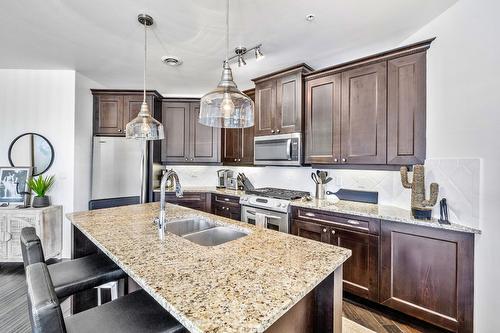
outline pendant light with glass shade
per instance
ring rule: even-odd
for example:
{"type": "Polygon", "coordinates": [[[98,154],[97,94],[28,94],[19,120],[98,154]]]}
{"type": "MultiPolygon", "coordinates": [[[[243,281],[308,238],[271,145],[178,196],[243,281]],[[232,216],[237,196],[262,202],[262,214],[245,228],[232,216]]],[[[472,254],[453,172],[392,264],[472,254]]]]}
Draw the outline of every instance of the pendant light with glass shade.
{"type": "Polygon", "coordinates": [[[146,75],[147,53],[147,27],[153,25],[153,18],[146,14],[138,14],[138,20],[144,27],[144,65],[143,80],[144,84],[143,91],[143,101],[139,112],[136,118],[135,118],[126,125],[126,137],[129,138],[151,140],[159,140],[164,139],[164,132],[163,125],[158,121],[152,117],[146,100],[146,75]]]}
{"type": "Polygon", "coordinates": [[[245,128],[254,126],[254,102],[245,94],[238,89],[236,84],[233,80],[232,72],[229,63],[228,53],[229,51],[229,0],[226,0],[226,57],[223,63],[223,69],[221,79],[217,87],[212,91],[206,94],[201,98],[199,119],[199,123],[210,127],[227,128],[245,128]]]}
{"type": "Polygon", "coordinates": [[[153,25],[153,18],[146,14],[139,14],[138,19],[139,23],[144,26],[144,63],[143,80],[144,84],[143,91],[143,101],[139,112],[136,118],[135,118],[126,125],[126,138],[143,140],[143,148],[141,168],[141,184],[140,203],[145,203],[147,195],[147,175],[149,166],[148,149],[148,141],[164,139],[164,129],[162,124],[152,117],[146,99],[146,75],[147,53],[147,27],[153,25]]]}

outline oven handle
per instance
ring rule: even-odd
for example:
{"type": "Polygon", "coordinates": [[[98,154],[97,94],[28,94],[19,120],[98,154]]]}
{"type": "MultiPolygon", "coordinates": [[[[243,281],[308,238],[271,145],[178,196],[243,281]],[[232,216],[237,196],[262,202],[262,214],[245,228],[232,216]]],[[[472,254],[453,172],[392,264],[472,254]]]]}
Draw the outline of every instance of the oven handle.
{"type": "MultiPolygon", "coordinates": [[[[280,217],[266,214],[262,214],[265,218],[274,219],[280,219],[280,217]]],[[[255,216],[256,215],[256,211],[246,210],[246,212],[247,214],[255,216]]]]}

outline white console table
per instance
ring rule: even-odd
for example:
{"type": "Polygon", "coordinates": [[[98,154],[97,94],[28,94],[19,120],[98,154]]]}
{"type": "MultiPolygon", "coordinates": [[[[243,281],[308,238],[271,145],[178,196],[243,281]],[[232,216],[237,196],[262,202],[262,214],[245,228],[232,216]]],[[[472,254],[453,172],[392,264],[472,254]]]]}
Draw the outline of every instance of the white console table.
{"type": "Polygon", "coordinates": [[[32,208],[20,209],[13,207],[0,208],[0,262],[23,262],[20,244],[20,234],[23,227],[34,227],[38,236],[40,237],[44,251],[45,259],[61,256],[62,246],[62,217],[63,213],[62,206],[50,206],[45,208],[32,208]]]}

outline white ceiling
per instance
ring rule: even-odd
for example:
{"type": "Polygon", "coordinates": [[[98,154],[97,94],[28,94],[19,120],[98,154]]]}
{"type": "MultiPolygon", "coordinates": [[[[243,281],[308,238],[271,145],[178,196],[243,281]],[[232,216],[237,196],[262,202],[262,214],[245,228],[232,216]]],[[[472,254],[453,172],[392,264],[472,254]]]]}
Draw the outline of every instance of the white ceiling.
{"type": "MultiPolygon", "coordinates": [[[[224,50],[225,0],[29,0],[1,0],[0,5],[0,68],[59,69],[73,69],[110,88],[142,88],[143,31],[136,19],[138,13],[145,11],[154,17],[155,23],[149,35],[148,87],[169,95],[200,95],[215,87],[219,79],[224,50]],[[161,64],[160,57],[167,54],[179,56],[184,62],[179,68],[161,64]]],[[[252,46],[261,41],[266,58],[258,62],[249,57],[247,67],[232,66],[237,82],[241,89],[251,87],[251,78],[305,61],[316,69],[343,61],[342,56],[356,50],[368,49],[374,45],[396,45],[422,26],[454,4],[456,0],[231,0],[230,25],[230,49],[238,45],[252,46]],[[304,17],[311,12],[317,16],[315,21],[307,22],[304,17]]]]}

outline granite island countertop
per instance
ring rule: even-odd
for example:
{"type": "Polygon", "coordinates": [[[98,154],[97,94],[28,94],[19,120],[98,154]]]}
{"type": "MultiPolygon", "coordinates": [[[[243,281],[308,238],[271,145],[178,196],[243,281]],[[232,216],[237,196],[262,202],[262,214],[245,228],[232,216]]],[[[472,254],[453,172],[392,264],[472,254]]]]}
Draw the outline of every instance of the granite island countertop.
{"type": "MultiPolygon", "coordinates": [[[[310,200],[300,199],[291,201],[292,206],[308,208],[325,211],[379,219],[395,222],[397,222],[453,231],[480,234],[480,230],[476,228],[452,222],[450,225],[440,224],[437,219],[425,220],[416,219],[412,215],[410,210],[401,208],[395,206],[356,202],[341,200],[336,202],[330,198],[320,199],[313,198],[310,200]]],[[[183,188],[185,192],[203,192],[240,197],[246,193],[240,190],[233,190],[221,188],[217,188],[214,186],[200,186],[196,187],[187,187],[183,188]]],[[[159,188],[154,191],[159,192],[159,188]]]]}
{"type": "Polygon", "coordinates": [[[249,232],[248,236],[214,247],[201,246],[173,234],[166,233],[164,241],[159,239],[157,230],[152,221],[158,215],[159,203],[149,204],[128,206],[68,214],[72,224],[94,243],[191,332],[263,332],[334,271],[352,254],[350,250],[270,230],[257,228],[251,225],[183,207],[167,204],[167,220],[173,220],[202,215],[218,224],[222,224],[249,232]]]}

